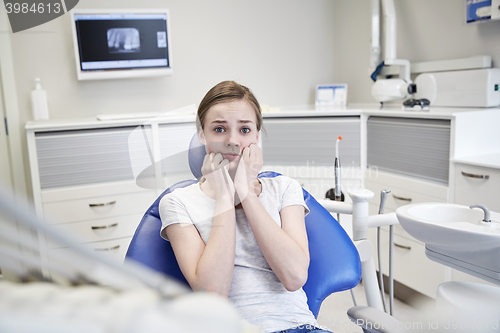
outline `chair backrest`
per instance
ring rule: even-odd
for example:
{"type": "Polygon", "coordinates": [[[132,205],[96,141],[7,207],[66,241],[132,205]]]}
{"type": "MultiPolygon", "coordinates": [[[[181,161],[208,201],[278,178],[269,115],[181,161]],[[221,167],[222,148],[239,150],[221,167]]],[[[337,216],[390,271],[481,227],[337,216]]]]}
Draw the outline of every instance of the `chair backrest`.
{"type": "MultiPolygon", "coordinates": [[[[303,288],[307,296],[310,310],[317,317],[321,304],[326,297],[335,292],[351,289],[357,285],[361,278],[361,265],[359,255],[356,248],[343,228],[324,207],[319,204],[307,191],[303,190],[305,203],[309,207],[310,211],[305,220],[307,233],[309,242],[310,262],[307,281],[303,288]]],[[[134,235],[126,255],[126,260],[134,260],[142,263],[157,271],[162,272],[188,284],[180,270],[169,242],[160,237],[161,222],[159,214],[159,203],[162,197],[177,188],[184,187],[197,182],[197,180],[187,180],[173,185],[162,193],[145,213],[134,235]]],[[[200,144],[196,135],[191,142],[189,156],[191,169],[198,178],[202,176],[200,171],[202,162],[200,144]]],[[[281,175],[270,171],[260,173],[258,177],[275,177],[281,175]]]]}

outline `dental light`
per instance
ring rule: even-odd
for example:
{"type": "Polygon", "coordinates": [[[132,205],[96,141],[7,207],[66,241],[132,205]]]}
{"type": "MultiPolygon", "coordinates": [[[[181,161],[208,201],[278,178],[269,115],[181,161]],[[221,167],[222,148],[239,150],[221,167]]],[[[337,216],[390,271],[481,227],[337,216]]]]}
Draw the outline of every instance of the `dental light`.
{"type": "Polygon", "coordinates": [[[416,85],[410,81],[403,79],[380,79],[374,82],[371,92],[373,97],[379,102],[385,102],[389,101],[407,99],[411,97],[411,95],[416,93],[416,85]]]}
{"type": "Polygon", "coordinates": [[[416,93],[416,85],[410,80],[410,61],[403,59],[397,59],[396,54],[396,35],[397,31],[395,9],[393,0],[382,0],[382,6],[384,14],[385,32],[385,58],[383,62],[378,65],[378,59],[380,54],[379,37],[380,39],[379,24],[380,17],[379,12],[380,0],[372,0],[372,36],[371,63],[372,67],[377,67],[375,71],[372,75],[372,79],[375,81],[372,87],[371,92],[374,99],[381,103],[389,101],[408,99],[411,95],[416,93]],[[399,66],[400,70],[399,78],[383,79],[377,79],[377,75],[383,66],[399,66]]]}

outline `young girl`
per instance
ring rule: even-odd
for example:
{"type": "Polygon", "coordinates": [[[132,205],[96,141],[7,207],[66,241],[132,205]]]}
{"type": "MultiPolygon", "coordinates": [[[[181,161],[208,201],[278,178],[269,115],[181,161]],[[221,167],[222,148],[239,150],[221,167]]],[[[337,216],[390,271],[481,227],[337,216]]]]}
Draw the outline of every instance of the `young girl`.
{"type": "Polygon", "coordinates": [[[309,261],[308,243],[304,219],[308,211],[303,199],[302,189],[296,181],[284,176],[269,178],[257,178],[263,164],[261,151],[258,144],[262,121],[260,105],[249,89],[232,81],[224,81],[212,88],[200,103],[197,122],[199,139],[206,146],[206,154],[202,168],[203,177],[199,184],[177,189],[163,198],[160,203],[160,214],[162,221],[161,236],[170,241],[180,268],[192,289],[213,292],[226,296],[236,307],[243,317],[266,332],[328,332],[310,328],[316,321],[307,304],[307,299],[302,287],[306,283],[309,261]]]}

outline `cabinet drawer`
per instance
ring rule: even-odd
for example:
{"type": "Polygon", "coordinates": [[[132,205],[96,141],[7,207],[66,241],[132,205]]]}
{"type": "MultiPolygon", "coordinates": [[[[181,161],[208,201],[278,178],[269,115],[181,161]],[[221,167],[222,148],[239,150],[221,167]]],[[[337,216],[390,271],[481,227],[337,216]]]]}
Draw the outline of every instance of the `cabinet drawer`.
{"type": "Polygon", "coordinates": [[[153,203],[156,198],[155,191],[138,192],[96,197],[90,197],[82,199],[45,203],[43,206],[45,217],[50,219],[50,222],[59,223],[64,223],[116,217],[127,215],[144,213],[149,206],[153,203]]]}
{"type": "MultiPolygon", "coordinates": [[[[386,199],[384,213],[395,212],[397,208],[409,204],[427,202],[447,202],[448,192],[448,187],[436,184],[413,179],[407,177],[390,175],[382,172],[373,173],[373,174],[365,179],[365,188],[375,193],[374,197],[370,202],[370,215],[377,214],[380,206],[380,194],[383,189],[391,190],[386,199]]],[[[398,235],[421,244],[411,236],[399,225],[394,225],[394,233],[398,235]]]]}
{"type": "MultiPolygon", "coordinates": [[[[132,237],[126,237],[124,238],[116,239],[112,240],[88,243],[84,244],[84,246],[104,256],[115,259],[123,263],[126,253],[131,241],[132,237]]],[[[55,249],[48,249],[49,259],[50,262],[56,265],[60,265],[64,263],[59,261],[60,256],[64,257],[66,261],[74,262],[78,262],[80,256],[74,253],[74,251],[68,248],[59,248],[55,249]]]]}
{"type": "Polygon", "coordinates": [[[387,196],[385,204],[385,208],[394,211],[398,208],[405,205],[417,203],[428,202],[447,202],[446,198],[431,196],[433,195],[415,192],[410,189],[393,186],[382,185],[377,183],[373,183],[369,181],[365,181],[365,187],[376,194],[372,200],[377,207],[380,205],[380,194],[383,189],[386,189],[391,191],[387,196]]]}
{"type": "Polygon", "coordinates": [[[454,192],[455,198],[455,203],[464,205],[483,204],[491,210],[493,211],[500,212],[500,170],[491,168],[475,166],[457,163],[455,167],[455,188],[454,192]]]}
{"type": "MultiPolygon", "coordinates": [[[[132,215],[115,217],[107,219],[100,219],[89,221],[59,224],[53,226],[57,231],[70,234],[79,239],[81,243],[85,243],[133,236],[134,233],[143,215],[142,213],[132,215]]],[[[47,247],[52,248],[60,247],[57,244],[49,243],[47,247]]]]}
{"type": "Polygon", "coordinates": [[[421,202],[447,202],[448,198],[448,187],[445,186],[401,176],[397,176],[378,171],[376,172],[371,171],[366,173],[365,184],[365,188],[371,190],[375,195],[371,202],[378,206],[380,203],[380,194],[381,190],[386,189],[391,191],[386,200],[386,207],[394,211],[401,206],[421,202]]]}
{"type": "MultiPolygon", "coordinates": [[[[425,247],[421,244],[406,238],[394,234],[393,267],[393,276],[395,280],[421,293],[435,299],[437,287],[445,280],[445,266],[434,262],[428,259],[425,254],[425,247]]],[[[388,276],[389,256],[389,234],[386,230],[382,229],[381,234],[382,272],[388,276]]],[[[369,238],[376,247],[376,229],[371,229],[369,238]]],[[[376,258],[377,266],[378,268],[378,258],[376,258]]]]}

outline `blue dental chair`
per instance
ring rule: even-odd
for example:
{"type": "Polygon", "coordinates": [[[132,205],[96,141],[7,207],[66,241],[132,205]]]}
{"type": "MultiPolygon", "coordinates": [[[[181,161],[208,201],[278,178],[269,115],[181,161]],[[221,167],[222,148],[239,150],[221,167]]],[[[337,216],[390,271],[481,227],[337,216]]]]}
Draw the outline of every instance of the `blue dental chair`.
{"type": "MultiPolygon", "coordinates": [[[[358,252],[350,238],[341,226],[326,209],[317,202],[307,191],[303,190],[305,203],[311,211],[305,218],[306,229],[309,241],[310,261],[307,282],[303,287],[308,299],[308,306],[317,319],[321,304],[326,297],[335,292],[347,290],[355,287],[361,280],[361,265],[358,252]]],[[[134,260],[187,284],[185,279],[178,265],[170,243],[160,236],[161,221],[159,214],[159,203],[163,196],[178,188],[182,188],[197,182],[199,180],[186,180],[172,186],[163,192],[147,210],[134,234],[126,255],[126,260],[134,260]]],[[[197,179],[201,178],[201,166],[206,152],[196,133],[191,141],[189,153],[189,163],[191,171],[197,179]]],[[[269,172],[262,172],[259,177],[277,177],[279,173],[269,172]]]]}

